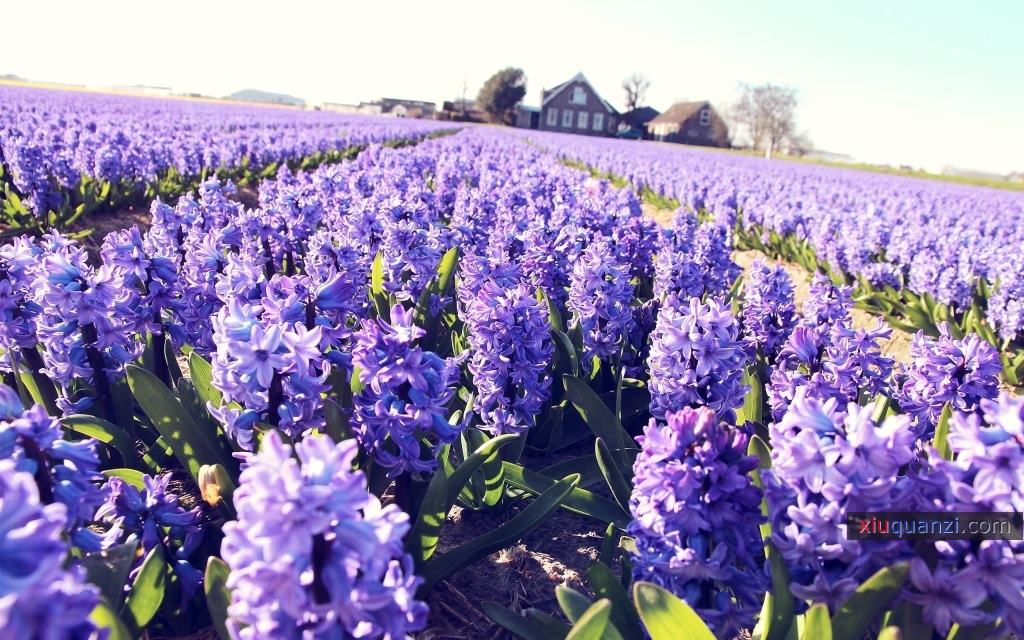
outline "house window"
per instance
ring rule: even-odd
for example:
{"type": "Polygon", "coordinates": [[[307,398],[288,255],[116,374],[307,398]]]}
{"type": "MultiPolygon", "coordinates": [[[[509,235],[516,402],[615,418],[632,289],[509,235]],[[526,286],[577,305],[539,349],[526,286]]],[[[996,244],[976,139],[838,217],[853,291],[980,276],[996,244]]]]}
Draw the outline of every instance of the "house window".
{"type": "Polygon", "coordinates": [[[577,125],[577,129],[586,129],[589,124],[589,113],[585,111],[578,112],[577,125]]]}
{"type": "Polygon", "coordinates": [[[585,105],[587,102],[587,97],[585,89],[582,86],[578,85],[573,88],[570,100],[571,103],[581,105],[585,105]]]}
{"type": "Polygon", "coordinates": [[[603,130],[604,117],[603,113],[598,112],[594,114],[592,125],[593,130],[598,131],[603,130]]]}
{"type": "Polygon", "coordinates": [[[709,125],[711,121],[711,116],[709,108],[705,108],[700,111],[699,117],[699,121],[700,125],[705,126],[709,125]]]}
{"type": "Polygon", "coordinates": [[[571,128],[573,125],[573,118],[574,112],[570,109],[564,109],[562,117],[562,128],[571,128]]]}
{"type": "Polygon", "coordinates": [[[558,109],[553,107],[548,109],[546,119],[546,124],[549,126],[557,126],[557,121],[558,109]]]}

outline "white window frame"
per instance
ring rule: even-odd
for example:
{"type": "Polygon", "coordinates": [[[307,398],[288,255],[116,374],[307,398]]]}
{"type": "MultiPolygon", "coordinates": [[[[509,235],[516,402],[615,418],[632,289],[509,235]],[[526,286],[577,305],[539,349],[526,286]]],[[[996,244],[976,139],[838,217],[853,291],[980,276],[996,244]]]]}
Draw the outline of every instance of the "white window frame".
{"type": "Polygon", "coordinates": [[[577,115],[577,128],[579,129],[586,130],[589,125],[589,112],[581,110],[577,115]]]}
{"type": "Polygon", "coordinates": [[[598,112],[594,113],[592,121],[592,129],[595,131],[599,131],[603,130],[604,124],[604,113],[598,112]]]}
{"type": "Polygon", "coordinates": [[[562,128],[572,128],[574,121],[574,114],[573,110],[569,109],[564,109],[562,113],[562,128]]]}
{"type": "Polygon", "coordinates": [[[704,126],[708,126],[711,122],[711,118],[710,109],[705,107],[700,112],[699,117],[699,121],[700,125],[704,126]]]}
{"type": "Polygon", "coordinates": [[[547,112],[546,118],[546,122],[547,126],[557,126],[558,122],[558,109],[555,107],[550,107],[547,112]]]}
{"type": "Polygon", "coordinates": [[[585,88],[581,85],[577,85],[573,87],[570,97],[570,101],[572,104],[583,105],[587,105],[587,94],[585,88]]]}

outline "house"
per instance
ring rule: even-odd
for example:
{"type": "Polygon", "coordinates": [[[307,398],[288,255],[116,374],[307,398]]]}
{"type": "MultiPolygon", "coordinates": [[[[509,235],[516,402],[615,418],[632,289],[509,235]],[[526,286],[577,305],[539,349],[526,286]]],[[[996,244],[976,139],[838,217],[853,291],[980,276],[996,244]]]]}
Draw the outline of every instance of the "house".
{"type": "Polygon", "coordinates": [[[519,128],[538,129],[540,122],[540,117],[541,109],[535,106],[517,105],[516,110],[516,115],[515,126],[519,128]]]}
{"type": "Polygon", "coordinates": [[[539,112],[538,129],[597,136],[614,136],[617,131],[619,120],[619,114],[610,104],[599,95],[582,73],[578,73],[569,80],[551,89],[542,91],[542,101],[539,112]]]}
{"type": "Polygon", "coordinates": [[[660,112],[651,107],[646,106],[637,108],[622,114],[618,128],[618,136],[621,137],[635,139],[650,139],[651,136],[646,127],[647,123],[656,117],[660,115],[660,112]]]}
{"type": "Polygon", "coordinates": [[[442,102],[442,108],[434,113],[434,118],[438,120],[465,122],[473,122],[482,123],[487,121],[487,117],[485,113],[475,107],[475,101],[462,99],[442,102]]]}
{"type": "Polygon", "coordinates": [[[397,117],[422,118],[432,118],[436,108],[436,104],[432,102],[389,98],[382,98],[379,102],[382,115],[391,115],[397,117]]]}
{"type": "Polygon", "coordinates": [[[725,147],[729,146],[728,127],[708,101],[676,103],[666,111],[648,122],[647,129],[653,140],[705,146],[725,147]]]}

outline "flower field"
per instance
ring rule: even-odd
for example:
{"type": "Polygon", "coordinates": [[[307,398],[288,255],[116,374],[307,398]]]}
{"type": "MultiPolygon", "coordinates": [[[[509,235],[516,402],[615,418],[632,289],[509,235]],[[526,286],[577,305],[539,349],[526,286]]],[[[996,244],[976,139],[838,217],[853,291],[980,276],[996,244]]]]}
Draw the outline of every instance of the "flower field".
{"type": "Polygon", "coordinates": [[[630,143],[467,127],[440,137],[438,125],[281,110],[5,90],[0,93],[2,168],[10,233],[0,252],[0,636],[15,638],[327,638],[724,639],[1005,638],[1024,635],[1024,400],[1013,389],[1020,381],[1024,288],[1024,202],[1019,195],[630,143]],[[541,583],[551,599],[524,602],[496,585],[453,599],[454,585],[563,516],[581,535],[596,532],[595,552],[574,584],[541,583]],[[950,520],[958,514],[1017,513],[1008,535],[945,540],[856,536],[857,515],[874,511],[950,520]],[[96,253],[51,225],[78,214],[83,221],[138,199],[150,199],[151,225],[109,233],[96,253]],[[797,305],[791,276],[773,260],[758,260],[744,274],[732,257],[741,248],[807,266],[811,295],[797,305]],[[917,330],[906,362],[895,362],[879,345],[895,328],[917,330]],[[680,208],[664,228],[643,212],[651,200],[680,208]],[[856,328],[850,318],[855,305],[879,315],[877,327],[856,328]],[[257,207],[238,201],[239,183],[256,185],[257,207]]]}

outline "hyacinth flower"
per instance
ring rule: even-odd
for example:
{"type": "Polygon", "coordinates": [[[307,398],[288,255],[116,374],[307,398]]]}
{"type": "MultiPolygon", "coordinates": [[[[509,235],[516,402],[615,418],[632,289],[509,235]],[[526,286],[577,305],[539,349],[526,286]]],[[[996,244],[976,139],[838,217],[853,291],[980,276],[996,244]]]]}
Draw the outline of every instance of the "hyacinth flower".
{"type": "Polygon", "coordinates": [[[903,367],[894,395],[902,410],[913,417],[920,437],[929,438],[933,432],[943,409],[947,403],[957,412],[972,412],[977,410],[982,400],[995,398],[998,394],[999,375],[1002,371],[1002,363],[998,351],[976,334],[969,334],[960,341],[951,337],[947,323],[941,323],[939,337],[932,339],[920,331],[914,336],[910,349],[911,362],[903,367]]]}
{"type": "Polygon", "coordinates": [[[793,285],[789,275],[781,265],[770,266],[762,259],[756,259],[749,269],[743,287],[743,309],[742,314],[743,336],[753,352],[760,354],[769,362],[773,361],[792,331],[796,323],[793,285]]]}
{"type": "Polygon", "coordinates": [[[226,433],[243,449],[252,450],[254,443],[254,424],[261,421],[280,428],[291,437],[297,437],[306,431],[324,426],[322,393],[329,389],[325,382],[331,368],[323,358],[321,328],[317,326],[308,329],[303,322],[285,322],[282,318],[268,319],[263,305],[247,303],[236,297],[213,317],[213,336],[217,349],[212,360],[212,385],[222,392],[226,405],[208,408],[225,426],[226,433]],[[231,402],[237,402],[241,409],[231,406],[231,402]]]}
{"type": "Polygon", "coordinates": [[[104,239],[100,254],[104,263],[124,272],[124,285],[139,291],[132,301],[136,332],[164,333],[163,312],[171,307],[178,296],[177,285],[178,275],[176,262],[170,258],[154,254],[149,251],[136,224],[129,229],[111,232],[104,239]]]}
{"type": "Polygon", "coordinates": [[[909,553],[903,541],[853,540],[847,534],[847,513],[862,511],[897,511],[908,508],[908,482],[899,469],[913,460],[915,437],[907,416],[890,417],[878,425],[871,419],[872,408],[849,403],[844,411],[836,399],[820,400],[800,388],[781,420],[769,426],[772,467],[763,474],[768,500],[773,542],[789,565],[792,593],[802,600],[824,603],[834,610],[872,573],[909,553]]]}
{"type": "Polygon", "coordinates": [[[13,460],[16,469],[34,475],[40,499],[46,504],[59,503],[65,507],[64,520],[72,544],[83,551],[98,551],[104,544],[103,538],[89,528],[97,509],[104,502],[104,492],[99,488],[103,478],[99,471],[100,464],[96,440],[65,441],[60,423],[49,416],[40,404],[24,411],[16,392],[4,385],[0,385],[0,460],[13,460]]]}
{"type": "Polygon", "coordinates": [[[654,292],[659,298],[675,294],[680,297],[717,297],[727,293],[742,270],[732,259],[732,240],[730,230],[722,224],[706,223],[695,226],[695,218],[687,216],[687,221],[675,225],[672,234],[663,241],[655,262],[654,292]]]}
{"type": "Polygon", "coordinates": [[[326,437],[307,437],[292,447],[284,444],[274,430],[263,438],[259,453],[248,456],[233,498],[238,520],[225,524],[222,556],[231,570],[227,584],[231,592],[228,624],[232,637],[241,640],[292,638],[338,638],[399,639],[424,628],[428,607],[413,596],[421,581],[413,573],[412,558],[403,551],[403,537],[410,528],[408,516],[395,505],[382,506],[368,490],[363,471],[352,471],[358,448],[351,439],[336,444],[326,437]]]}
{"type": "Polygon", "coordinates": [[[831,326],[826,323],[814,327],[797,326],[778,355],[767,389],[769,403],[774,420],[780,420],[802,387],[806,394],[823,400],[834,398],[841,404],[864,401],[888,389],[894,361],[882,355],[879,342],[891,336],[891,330],[879,320],[876,328],[852,330],[843,321],[831,326]]]}
{"type": "Polygon", "coordinates": [[[690,298],[687,306],[671,295],[660,308],[651,341],[648,363],[650,374],[651,414],[658,418],[687,407],[707,406],[722,419],[730,423],[735,417],[735,411],[742,403],[746,388],[742,383],[743,370],[746,363],[744,347],[739,338],[739,328],[730,311],[714,298],[704,302],[697,298],[690,298]]]}
{"type": "Polygon", "coordinates": [[[838,323],[846,323],[849,319],[850,309],[853,303],[851,290],[849,286],[834,284],[830,278],[821,272],[816,272],[813,277],[807,297],[803,303],[802,316],[799,321],[802,326],[817,327],[824,325],[830,327],[838,323]]]}
{"type": "Polygon", "coordinates": [[[622,353],[633,324],[631,305],[634,295],[634,287],[631,282],[630,267],[617,256],[609,242],[602,238],[597,238],[585,249],[573,267],[567,307],[572,313],[573,325],[582,335],[584,360],[588,363],[596,357],[607,363],[616,363],[622,353]]]}
{"type": "Polygon", "coordinates": [[[629,505],[633,518],[627,531],[635,537],[637,551],[633,558],[633,579],[657,583],[688,602],[720,638],[729,638],[752,626],[768,582],[763,566],[759,525],[763,519],[760,509],[762,493],[752,482],[749,473],[758,465],[755,457],[746,455],[748,434],[720,421],[711,409],[685,409],[667,414],[664,425],[653,419],[637,439],[641,449],[634,464],[634,485],[629,505]]]}
{"type": "Polygon", "coordinates": [[[353,398],[355,430],[359,444],[377,463],[389,469],[389,477],[395,477],[403,473],[431,473],[437,466],[436,455],[441,446],[453,442],[465,425],[451,425],[447,419],[447,406],[453,397],[459,371],[452,363],[417,345],[417,341],[426,333],[414,324],[414,312],[397,304],[391,308],[390,322],[363,320],[352,356],[353,364],[358,370],[358,380],[362,388],[353,398]],[[427,457],[423,456],[423,444],[427,445],[427,457]]]}
{"type": "Polygon", "coordinates": [[[551,379],[547,372],[553,353],[550,323],[547,306],[536,299],[528,285],[522,284],[506,289],[491,279],[483,284],[475,297],[466,304],[462,316],[466,326],[470,352],[468,364],[476,390],[476,407],[480,415],[483,429],[495,435],[523,433],[533,425],[544,404],[550,396],[551,379]]]}
{"type": "Polygon", "coordinates": [[[143,559],[151,550],[159,546],[181,582],[183,603],[188,601],[202,582],[202,572],[190,564],[188,559],[202,541],[203,536],[201,507],[186,509],[179,504],[179,496],[170,491],[171,472],[157,476],[143,475],[144,488],[139,489],[120,478],[111,478],[104,488],[107,494],[105,501],[96,512],[96,519],[109,527],[106,537],[109,544],[123,543],[130,535],[138,538],[144,553],[136,560],[130,575],[134,575],[140,570],[143,559]]]}
{"type": "MultiPolygon", "coordinates": [[[[926,459],[913,471],[915,510],[927,512],[1024,512],[1024,398],[1003,393],[996,399],[981,399],[979,411],[953,413],[947,442],[954,458],[946,461],[934,449],[928,448],[926,459]]],[[[1001,618],[1001,631],[1021,636],[1024,632],[1024,544],[1019,540],[958,540],[933,543],[935,562],[929,565],[917,559],[912,562],[906,599],[921,607],[923,619],[944,635],[954,623],[966,627],[990,624],[1001,618]]]]}
{"type": "Polygon", "coordinates": [[[141,356],[142,343],[136,339],[131,305],[132,291],[125,285],[124,270],[108,264],[95,268],[88,264],[85,250],[56,233],[43,235],[43,252],[31,290],[31,300],[41,308],[36,320],[38,338],[43,347],[44,373],[59,386],[61,393],[57,403],[63,410],[73,412],[91,405],[93,397],[75,397],[75,382],[81,380],[92,384],[97,398],[102,402],[108,417],[114,417],[110,381],[123,374],[124,366],[141,356]]]}
{"type": "Polygon", "coordinates": [[[29,367],[39,370],[44,366],[35,347],[37,343],[35,317],[41,312],[41,307],[31,300],[30,293],[35,276],[34,268],[42,251],[30,237],[14,237],[11,242],[0,247],[0,348],[5,354],[0,363],[0,369],[14,371],[19,360],[26,360],[29,367]]]}
{"type": "Polygon", "coordinates": [[[62,537],[66,526],[64,504],[41,504],[39,492],[32,473],[19,470],[14,460],[0,460],[0,630],[6,638],[50,638],[74,640],[89,640],[102,636],[88,617],[101,600],[98,589],[86,582],[85,571],[77,564],[64,569],[69,550],[62,537]]]}

